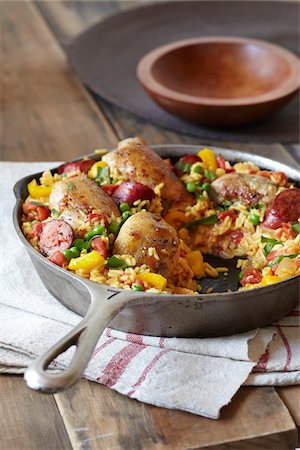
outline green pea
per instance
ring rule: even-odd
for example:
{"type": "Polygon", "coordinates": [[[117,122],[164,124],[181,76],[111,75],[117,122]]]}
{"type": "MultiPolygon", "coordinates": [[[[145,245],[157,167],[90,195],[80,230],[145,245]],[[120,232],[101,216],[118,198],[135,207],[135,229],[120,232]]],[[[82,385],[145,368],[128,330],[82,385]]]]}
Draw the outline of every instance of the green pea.
{"type": "Polygon", "coordinates": [[[142,287],[140,284],[134,283],[132,286],[133,290],[138,291],[144,291],[143,285],[142,287]]]}
{"type": "Polygon", "coordinates": [[[186,186],[187,191],[190,192],[195,192],[196,188],[195,183],[193,182],[188,182],[186,186]]]}
{"type": "Polygon", "coordinates": [[[130,207],[128,203],[121,203],[119,206],[119,208],[122,213],[126,211],[129,211],[130,209],[130,207]]]}
{"type": "Polygon", "coordinates": [[[131,211],[125,211],[122,213],[122,217],[123,221],[127,220],[132,214],[131,211]]]}
{"type": "Polygon", "coordinates": [[[112,221],[110,225],[109,226],[109,231],[115,235],[117,235],[119,231],[120,225],[121,224],[113,221],[112,221]]]}
{"type": "Polygon", "coordinates": [[[202,186],[202,190],[208,192],[211,187],[210,183],[203,183],[202,186]]]}
{"type": "Polygon", "coordinates": [[[293,230],[296,234],[300,233],[300,223],[296,223],[298,224],[293,224],[292,227],[293,230]]]}
{"type": "Polygon", "coordinates": [[[106,231],[104,226],[102,225],[98,225],[92,230],[95,236],[96,235],[101,235],[105,234],[105,230],[106,231]]]}
{"type": "Polygon", "coordinates": [[[69,249],[66,249],[62,251],[63,254],[66,261],[70,261],[74,256],[73,252],[69,249]]]}
{"type": "Polygon", "coordinates": [[[253,213],[251,214],[250,214],[249,218],[250,222],[254,224],[254,225],[258,225],[260,221],[259,218],[259,216],[253,213]]]}
{"type": "Polygon", "coordinates": [[[203,170],[201,166],[199,165],[198,165],[194,167],[193,171],[196,173],[202,173],[202,169],[203,170]]]}

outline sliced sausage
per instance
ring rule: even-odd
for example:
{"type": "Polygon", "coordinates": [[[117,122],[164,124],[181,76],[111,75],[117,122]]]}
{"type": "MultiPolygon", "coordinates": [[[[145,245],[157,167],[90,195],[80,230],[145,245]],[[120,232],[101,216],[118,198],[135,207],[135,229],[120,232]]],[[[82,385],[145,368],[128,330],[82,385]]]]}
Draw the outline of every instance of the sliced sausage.
{"type": "Polygon", "coordinates": [[[130,217],[122,227],[114,244],[113,251],[114,254],[130,254],[134,256],[138,265],[146,264],[153,272],[159,273],[168,278],[178,263],[179,253],[179,240],[175,229],[169,225],[163,219],[148,212],[140,212],[130,217]],[[155,247],[156,255],[151,250],[155,247]]]}
{"type": "Polygon", "coordinates": [[[288,222],[296,222],[300,217],[300,189],[294,188],[296,189],[290,189],[283,191],[277,195],[272,203],[266,213],[266,217],[262,225],[267,228],[276,229],[282,226],[283,223],[288,222]]]}
{"type": "Polygon", "coordinates": [[[70,248],[74,240],[74,234],[72,229],[70,225],[63,220],[59,219],[56,220],[54,219],[44,223],[43,226],[38,244],[39,248],[41,252],[44,256],[53,256],[57,251],[61,251],[70,248]]]}
{"type": "Polygon", "coordinates": [[[250,206],[260,201],[268,205],[272,202],[276,194],[276,185],[270,180],[264,177],[250,174],[229,173],[224,175],[223,175],[212,182],[209,194],[210,198],[218,204],[222,204],[225,201],[239,201],[247,206],[250,206]]]}
{"type": "Polygon", "coordinates": [[[118,204],[126,202],[131,206],[133,206],[134,202],[138,200],[151,200],[156,196],[153,190],[147,186],[141,183],[137,182],[125,182],[120,184],[113,194],[112,199],[118,204]]]}
{"type": "Polygon", "coordinates": [[[68,162],[58,167],[57,172],[60,174],[65,174],[73,172],[79,170],[82,172],[87,173],[93,165],[95,161],[93,160],[79,160],[81,161],[72,162],[68,162]]]}
{"type": "Polygon", "coordinates": [[[186,190],[183,184],[175,175],[168,164],[139,138],[132,138],[120,142],[117,149],[107,154],[102,158],[109,166],[117,169],[124,177],[127,180],[138,182],[143,184],[154,190],[155,187],[161,183],[165,183],[161,191],[162,204],[165,212],[172,208],[181,210],[185,210],[186,207],[195,203],[193,196],[186,190]]]}

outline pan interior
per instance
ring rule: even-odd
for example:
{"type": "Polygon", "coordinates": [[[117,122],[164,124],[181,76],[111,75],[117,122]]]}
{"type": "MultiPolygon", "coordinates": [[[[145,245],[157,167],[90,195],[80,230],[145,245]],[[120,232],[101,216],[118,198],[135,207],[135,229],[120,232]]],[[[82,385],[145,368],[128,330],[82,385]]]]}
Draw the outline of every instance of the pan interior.
{"type": "Polygon", "coordinates": [[[201,289],[201,293],[205,293],[209,288],[213,288],[214,293],[222,292],[237,291],[239,287],[239,279],[240,269],[236,268],[238,258],[226,259],[213,255],[205,254],[204,256],[204,260],[214,267],[227,267],[228,269],[227,275],[221,273],[218,278],[204,278],[200,280],[201,289]]]}

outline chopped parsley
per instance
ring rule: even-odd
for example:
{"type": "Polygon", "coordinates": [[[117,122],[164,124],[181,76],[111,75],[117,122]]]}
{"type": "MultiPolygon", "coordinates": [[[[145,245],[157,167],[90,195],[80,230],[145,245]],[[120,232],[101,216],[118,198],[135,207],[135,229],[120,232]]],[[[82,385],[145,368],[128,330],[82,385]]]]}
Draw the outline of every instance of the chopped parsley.
{"type": "Polygon", "coordinates": [[[191,229],[199,225],[210,225],[216,223],[218,219],[218,216],[216,215],[210,215],[212,216],[205,217],[201,219],[196,220],[185,225],[185,226],[187,229],[191,229]]]}
{"type": "Polygon", "coordinates": [[[263,236],[261,238],[261,242],[266,244],[263,249],[263,255],[266,257],[272,250],[275,245],[279,244],[283,245],[283,242],[263,236]]]}

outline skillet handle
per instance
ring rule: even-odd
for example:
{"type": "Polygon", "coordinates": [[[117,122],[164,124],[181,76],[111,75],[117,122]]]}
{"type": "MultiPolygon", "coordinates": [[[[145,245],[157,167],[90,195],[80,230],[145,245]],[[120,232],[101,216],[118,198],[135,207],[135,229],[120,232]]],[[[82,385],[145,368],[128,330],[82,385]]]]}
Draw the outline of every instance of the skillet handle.
{"type": "Polygon", "coordinates": [[[99,292],[95,293],[89,288],[91,296],[91,304],[86,315],[77,326],[64,337],[50,348],[47,352],[37,358],[26,370],[24,376],[26,383],[31,389],[45,393],[54,393],[65,389],[71,386],[79,380],[89,361],[100,336],[107,325],[116,314],[128,304],[132,302],[132,295],[128,291],[118,292],[112,299],[103,298],[99,298],[99,292]],[[76,349],[72,359],[68,367],[57,373],[50,373],[47,369],[50,363],[58,356],[73,346],[75,345],[76,349]]]}

